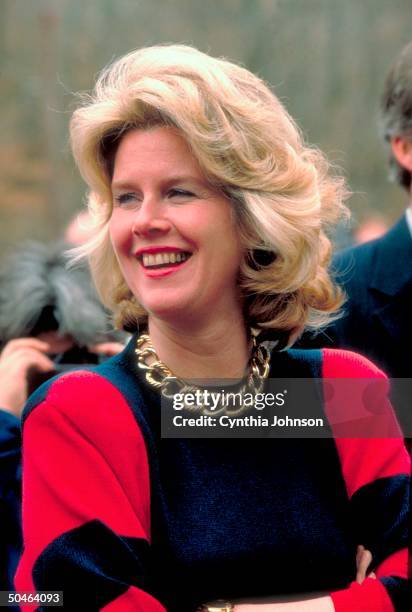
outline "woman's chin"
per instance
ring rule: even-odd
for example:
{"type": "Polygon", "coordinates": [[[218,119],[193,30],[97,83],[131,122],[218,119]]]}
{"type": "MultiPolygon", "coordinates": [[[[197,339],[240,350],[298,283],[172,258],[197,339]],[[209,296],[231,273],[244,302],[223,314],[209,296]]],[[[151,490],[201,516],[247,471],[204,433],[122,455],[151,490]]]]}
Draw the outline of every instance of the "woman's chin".
{"type": "Polygon", "coordinates": [[[176,300],[164,299],[158,301],[148,302],[144,303],[144,307],[148,313],[149,318],[159,319],[165,321],[175,322],[184,321],[193,316],[193,300],[176,300]]]}

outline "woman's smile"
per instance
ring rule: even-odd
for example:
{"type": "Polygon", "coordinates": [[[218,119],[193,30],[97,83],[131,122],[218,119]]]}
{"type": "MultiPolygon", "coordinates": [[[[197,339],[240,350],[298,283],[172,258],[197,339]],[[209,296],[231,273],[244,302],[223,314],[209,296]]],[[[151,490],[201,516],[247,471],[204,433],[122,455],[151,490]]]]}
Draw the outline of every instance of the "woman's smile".
{"type": "Polygon", "coordinates": [[[192,256],[192,253],[174,247],[167,246],[163,247],[149,247],[138,251],[136,255],[137,259],[145,270],[147,275],[154,278],[158,278],[172,273],[177,270],[181,269],[186,261],[192,256]]]}

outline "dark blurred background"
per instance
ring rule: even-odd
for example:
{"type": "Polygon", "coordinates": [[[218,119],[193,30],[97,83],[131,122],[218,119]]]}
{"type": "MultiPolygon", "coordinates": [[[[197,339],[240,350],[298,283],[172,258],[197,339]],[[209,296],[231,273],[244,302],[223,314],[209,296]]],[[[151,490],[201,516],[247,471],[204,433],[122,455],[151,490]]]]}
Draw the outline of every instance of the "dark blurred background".
{"type": "Polygon", "coordinates": [[[406,196],[387,180],[385,152],[378,135],[377,110],[385,73],[402,46],[412,37],[412,9],[411,0],[132,0],[1,0],[0,43],[1,96],[0,177],[1,185],[0,256],[23,238],[42,240],[58,237],[73,214],[83,205],[85,189],[71,159],[68,144],[68,121],[75,102],[74,92],[91,89],[96,73],[109,61],[133,48],[163,42],[182,42],[195,45],[202,50],[240,62],[269,82],[302,128],[310,142],[320,146],[344,171],[354,193],[349,203],[354,215],[354,228],[377,212],[383,222],[392,223],[405,205],[406,196]]]}

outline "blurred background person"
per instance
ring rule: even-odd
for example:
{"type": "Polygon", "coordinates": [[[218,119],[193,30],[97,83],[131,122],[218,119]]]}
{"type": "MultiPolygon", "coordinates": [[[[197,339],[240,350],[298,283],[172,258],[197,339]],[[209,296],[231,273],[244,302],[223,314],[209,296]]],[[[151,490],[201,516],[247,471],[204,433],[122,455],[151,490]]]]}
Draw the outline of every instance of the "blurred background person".
{"type": "Polygon", "coordinates": [[[389,228],[385,218],[379,214],[373,214],[363,221],[359,225],[354,232],[353,236],[355,244],[359,245],[381,237],[386,233],[389,228]]]}
{"type": "MultiPolygon", "coordinates": [[[[0,273],[0,341],[2,350],[0,360],[0,405],[18,416],[29,394],[45,379],[76,364],[98,363],[101,350],[94,350],[102,343],[115,342],[122,338],[112,328],[109,316],[98,300],[88,271],[86,267],[68,270],[64,251],[66,247],[61,243],[54,245],[43,245],[39,243],[25,243],[4,260],[0,273]]],[[[123,347],[120,343],[107,352],[111,355],[123,347]]]]}
{"type": "Polygon", "coordinates": [[[20,425],[20,414],[29,394],[43,382],[59,372],[84,364],[96,364],[106,357],[114,354],[123,348],[124,335],[114,331],[107,313],[98,300],[87,267],[67,270],[67,260],[63,252],[67,246],[62,243],[48,245],[33,242],[22,245],[3,260],[0,270],[0,511],[0,588],[5,591],[11,588],[12,578],[21,548],[20,517],[21,486],[20,425]]]}

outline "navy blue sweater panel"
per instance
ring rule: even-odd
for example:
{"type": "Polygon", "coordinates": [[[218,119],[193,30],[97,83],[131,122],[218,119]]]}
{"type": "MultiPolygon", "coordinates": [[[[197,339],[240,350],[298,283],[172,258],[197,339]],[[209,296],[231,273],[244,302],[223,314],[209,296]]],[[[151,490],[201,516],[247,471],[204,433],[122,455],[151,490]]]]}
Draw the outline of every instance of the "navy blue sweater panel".
{"type": "Polygon", "coordinates": [[[0,523],[1,527],[0,548],[0,590],[11,590],[13,586],[13,578],[21,551],[22,545],[21,520],[21,450],[20,419],[11,414],[0,409],[0,523]]]}

